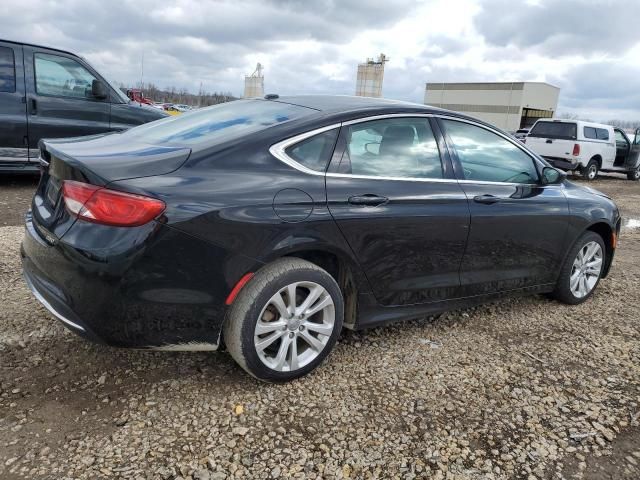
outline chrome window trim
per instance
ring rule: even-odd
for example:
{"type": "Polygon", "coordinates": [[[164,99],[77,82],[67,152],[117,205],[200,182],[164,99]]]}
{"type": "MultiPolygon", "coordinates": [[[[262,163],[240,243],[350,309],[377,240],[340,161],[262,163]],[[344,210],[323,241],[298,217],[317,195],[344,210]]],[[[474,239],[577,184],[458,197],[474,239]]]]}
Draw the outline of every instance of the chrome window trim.
{"type": "Polygon", "coordinates": [[[361,175],[325,172],[321,172],[310,169],[299,163],[286,154],[286,149],[299,142],[316,135],[337,128],[365,122],[393,118],[441,118],[470,124],[489,131],[508,141],[529,156],[535,164],[543,166],[534,154],[518,141],[484,124],[467,119],[440,113],[408,113],[383,114],[365,117],[334,124],[309,131],[284,140],[272,145],[269,149],[270,153],[280,161],[301,172],[312,175],[329,177],[397,181],[410,181],[428,183],[452,183],[509,186],[550,186],[536,183],[493,182],[489,181],[460,179],[404,177],[361,175]]]}
{"type": "Polygon", "coordinates": [[[393,118],[401,118],[405,117],[414,118],[427,118],[435,116],[431,113],[426,114],[416,113],[399,113],[395,114],[384,114],[366,117],[356,119],[342,122],[341,126],[347,126],[360,123],[366,122],[386,119],[393,118]]]}
{"type": "Polygon", "coordinates": [[[300,134],[277,143],[273,145],[269,148],[269,152],[275,157],[286,164],[302,172],[307,174],[324,176],[326,172],[313,170],[301,164],[290,157],[286,153],[287,148],[299,142],[319,134],[341,127],[341,123],[337,123],[300,134]]]}

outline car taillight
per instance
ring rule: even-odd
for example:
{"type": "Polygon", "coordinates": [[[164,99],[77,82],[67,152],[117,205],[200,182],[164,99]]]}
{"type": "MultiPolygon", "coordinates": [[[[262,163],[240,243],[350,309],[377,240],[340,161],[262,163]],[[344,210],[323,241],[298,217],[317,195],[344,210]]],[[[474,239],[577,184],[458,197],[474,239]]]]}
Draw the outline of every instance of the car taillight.
{"type": "Polygon", "coordinates": [[[70,213],[82,220],[105,225],[118,226],[139,226],[147,223],[155,218],[165,210],[165,204],[160,200],[140,195],[121,192],[81,182],[64,180],[62,191],[65,204],[70,213]]]}
{"type": "Polygon", "coordinates": [[[572,155],[575,156],[581,155],[580,154],[580,145],[576,143],[577,144],[574,144],[572,155]]]}

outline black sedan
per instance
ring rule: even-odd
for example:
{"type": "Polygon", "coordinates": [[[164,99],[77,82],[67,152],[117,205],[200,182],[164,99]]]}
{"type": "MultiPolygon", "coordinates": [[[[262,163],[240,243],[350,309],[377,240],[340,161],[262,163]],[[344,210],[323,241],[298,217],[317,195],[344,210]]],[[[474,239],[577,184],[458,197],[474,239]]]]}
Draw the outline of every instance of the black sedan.
{"type": "Polygon", "coordinates": [[[214,350],[224,345],[238,363],[253,376],[266,381],[286,381],[310,372],[328,355],[343,327],[357,329],[484,302],[511,293],[549,293],[564,303],[577,304],[587,300],[611,266],[620,225],[619,209],[603,193],[575,185],[516,140],[486,123],[455,113],[415,104],[354,97],[322,96],[273,97],[236,101],[144,125],[122,133],[41,142],[42,177],[27,217],[22,252],[25,279],[35,296],[71,330],[93,340],[115,346],[172,350],[214,350]]]}

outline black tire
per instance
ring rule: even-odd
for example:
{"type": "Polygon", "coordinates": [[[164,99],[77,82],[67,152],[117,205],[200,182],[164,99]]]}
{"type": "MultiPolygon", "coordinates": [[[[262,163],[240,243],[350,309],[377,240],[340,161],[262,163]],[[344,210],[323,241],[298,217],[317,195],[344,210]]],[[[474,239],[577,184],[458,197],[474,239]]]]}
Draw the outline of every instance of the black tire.
{"type": "Polygon", "coordinates": [[[227,313],[223,328],[223,338],[228,351],[237,363],[250,374],[259,380],[278,383],[285,382],[304,376],[316,368],[326,357],[332,349],[340,333],[343,322],[343,299],[339,286],[331,275],[313,263],[298,258],[288,257],[279,259],[261,268],[240,292],[227,313]],[[333,330],[326,344],[314,360],[302,367],[292,371],[280,371],[270,368],[260,359],[254,343],[254,335],[259,316],[272,297],[283,288],[295,282],[313,282],[323,287],[330,296],[334,306],[335,314],[333,330]]]}
{"type": "Polygon", "coordinates": [[[639,165],[636,169],[632,171],[627,173],[627,179],[633,181],[639,181],[640,179],[640,167],[639,165]]]}
{"type": "Polygon", "coordinates": [[[593,293],[596,289],[601,279],[602,272],[604,271],[604,264],[606,257],[606,247],[601,236],[594,232],[590,231],[585,231],[579,238],[569,252],[562,267],[560,275],[554,291],[552,292],[551,296],[560,302],[572,305],[576,305],[585,302],[593,293]],[[572,291],[570,287],[570,280],[573,268],[573,264],[580,250],[591,242],[597,242],[600,246],[604,255],[602,261],[602,268],[596,283],[587,295],[583,297],[577,297],[572,291]]]}
{"type": "Polygon", "coordinates": [[[598,161],[594,158],[592,158],[587,165],[587,166],[582,169],[582,176],[584,180],[591,181],[595,180],[597,178],[599,171],[599,165],[598,161]]]}

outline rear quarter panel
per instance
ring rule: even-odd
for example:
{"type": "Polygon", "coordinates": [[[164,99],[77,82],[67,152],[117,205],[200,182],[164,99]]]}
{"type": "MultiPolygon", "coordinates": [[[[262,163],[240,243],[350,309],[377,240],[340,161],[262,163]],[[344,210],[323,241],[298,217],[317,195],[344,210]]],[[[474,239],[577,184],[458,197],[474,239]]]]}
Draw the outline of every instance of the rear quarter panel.
{"type": "Polygon", "coordinates": [[[173,174],[114,182],[109,187],[151,195],[163,199],[168,206],[165,213],[167,226],[206,241],[228,252],[226,262],[238,255],[251,258],[255,261],[249,270],[233,272],[229,279],[231,287],[246,271],[255,271],[263,265],[279,257],[303,251],[319,250],[334,254],[349,266],[361,291],[370,291],[369,286],[351,250],[338,229],[327,208],[324,176],[304,174],[279,161],[268,152],[269,146],[276,141],[265,143],[236,145],[217,152],[194,152],[185,165],[173,174]],[[278,204],[274,207],[276,196],[278,204]]]}

